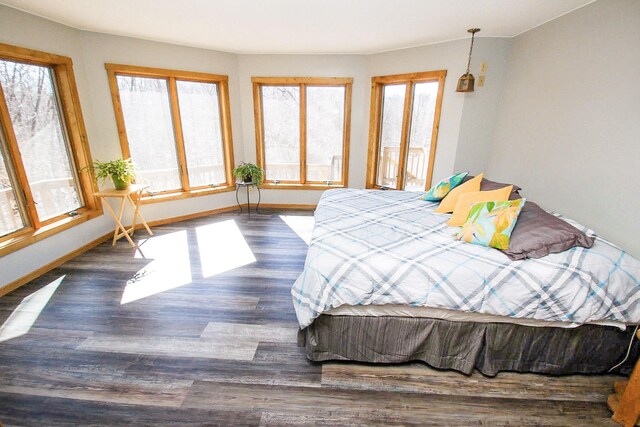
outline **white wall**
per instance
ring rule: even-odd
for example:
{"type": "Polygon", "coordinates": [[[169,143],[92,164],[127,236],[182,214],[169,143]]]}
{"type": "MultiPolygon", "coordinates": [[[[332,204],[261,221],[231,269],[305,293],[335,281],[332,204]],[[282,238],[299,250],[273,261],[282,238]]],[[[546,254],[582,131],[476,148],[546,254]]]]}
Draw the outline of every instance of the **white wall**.
{"type": "MultiPolygon", "coordinates": [[[[494,133],[498,110],[507,74],[507,60],[511,45],[511,39],[481,39],[474,43],[472,70],[476,80],[476,88],[475,92],[465,94],[453,171],[470,171],[474,173],[487,172],[489,165],[490,147],[493,141],[494,133]],[[488,65],[484,87],[477,86],[481,61],[488,65]]],[[[456,82],[460,75],[454,73],[453,77],[456,82]]],[[[490,179],[492,175],[487,175],[490,179]]]]}
{"type": "MultiPolygon", "coordinates": [[[[492,81],[492,73],[500,74],[500,59],[508,47],[508,42],[496,39],[479,39],[476,43],[473,68],[477,75],[478,62],[489,57],[488,85],[472,95],[454,93],[455,83],[466,67],[469,40],[372,55],[239,55],[82,31],[74,29],[0,5],[0,42],[70,56],[73,61],[92,157],[100,161],[121,156],[117,131],[104,63],[108,62],[132,65],[179,69],[228,75],[235,160],[256,161],[251,76],[353,77],[349,178],[349,187],[361,188],[365,185],[371,76],[442,69],[449,71],[445,90],[435,174],[436,179],[451,173],[458,167],[481,168],[484,164],[482,147],[488,143],[484,134],[472,142],[474,149],[460,152],[458,139],[470,126],[460,126],[465,116],[472,116],[482,109],[482,102],[495,102],[499,79],[492,81]],[[465,107],[465,101],[472,96],[478,106],[465,107]]],[[[109,232],[112,228],[112,221],[106,214],[98,218],[58,234],[0,259],[0,287],[11,282],[109,232]]],[[[185,215],[235,205],[235,195],[231,192],[214,195],[146,205],[142,211],[149,221],[185,215]]],[[[310,190],[263,190],[262,203],[313,204],[317,202],[322,192],[310,190]]],[[[479,124],[491,122],[491,114],[479,124]]]]}
{"type": "MultiPolygon", "coordinates": [[[[121,152],[106,70],[104,64],[111,63],[183,70],[228,75],[229,79],[229,94],[235,159],[241,159],[243,150],[242,128],[240,124],[240,103],[238,85],[238,62],[237,55],[233,54],[116,36],[87,32],[79,32],[83,52],[81,65],[89,84],[89,102],[92,111],[89,138],[93,159],[105,160],[120,157],[121,152]]],[[[143,213],[147,221],[169,218],[210,210],[235,204],[235,194],[231,192],[226,193],[144,205],[143,213]]],[[[76,63],[76,70],[81,67],[76,63]]]]}
{"type": "MultiPolygon", "coordinates": [[[[435,181],[458,170],[485,171],[493,179],[517,183],[523,187],[526,195],[549,209],[560,211],[589,225],[639,256],[640,246],[633,234],[639,229],[640,216],[625,213],[640,208],[640,201],[633,189],[635,167],[640,159],[640,114],[639,110],[640,88],[635,79],[640,63],[637,47],[640,43],[640,2],[631,0],[599,1],[512,39],[478,38],[475,44],[471,71],[477,78],[481,61],[488,63],[485,85],[468,94],[455,93],[456,81],[465,70],[470,39],[371,55],[239,55],[80,31],[0,5],[0,42],[71,56],[73,60],[92,156],[101,160],[121,155],[104,62],[218,73],[229,75],[232,126],[235,161],[256,159],[251,76],[353,77],[349,187],[361,188],[365,185],[371,76],[446,69],[447,73],[434,174],[435,181]]],[[[105,215],[4,257],[0,258],[0,287],[111,231],[112,220],[105,215]]],[[[235,205],[234,193],[221,194],[147,205],[143,209],[148,220],[163,219],[235,205]]],[[[317,202],[321,191],[263,190],[263,203],[311,204],[317,202]]]]}
{"type": "MultiPolygon", "coordinates": [[[[78,31],[4,6],[0,6],[0,42],[68,56],[73,59],[79,95],[84,117],[87,122],[87,130],[92,152],[97,147],[91,141],[97,133],[91,125],[93,117],[89,92],[90,83],[82,68],[82,43],[78,31]]],[[[7,284],[103,235],[111,228],[111,223],[104,215],[93,220],[62,232],[30,246],[0,258],[0,286],[7,284]]]]}
{"type": "MultiPolygon", "coordinates": [[[[487,62],[486,86],[477,88],[475,93],[459,93],[455,92],[458,79],[466,70],[470,41],[469,39],[376,54],[368,56],[368,68],[370,76],[375,76],[437,70],[447,70],[442,106],[440,123],[433,177],[434,182],[457,171],[468,170],[475,174],[484,171],[488,162],[488,146],[491,141],[495,112],[502,88],[505,60],[510,44],[510,39],[484,38],[476,38],[470,70],[477,80],[481,62],[487,62]]],[[[366,95],[366,104],[370,104],[370,90],[366,95]]]]}
{"type": "MultiPolygon", "coordinates": [[[[121,153],[106,71],[103,65],[107,62],[154,67],[181,69],[229,75],[229,83],[234,149],[237,158],[243,158],[242,129],[240,125],[240,105],[238,85],[238,55],[213,51],[80,31],[0,5],[0,42],[68,56],[73,60],[76,79],[92,157],[103,160],[120,157],[121,153]]],[[[0,258],[0,287],[14,281],[109,232],[113,229],[113,221],[105,211],[105,215],[59,233],[42,241],[0,258]]],[[[235,205],[235,193],[230,192],[220,194],[147,205],[142,208],[146,221],[175,217],[235,205]]]]}
{"type": "Polygon", "coordinates": [[[508,77],[501,104],[490,159],[489,174],[497,179],[513,182],[523,187],[524,194],[544,207],[561,213],[580,221],[636,256],[640,258],[640,193],[637,186],[640,161],[640,85],[637,80],[640,69],[640,0],[601,0],[514,38],[508,65],[508,77]]]}
{"type": "MultiPolygon", "coordinates": [[[[462,169],[476,173],[484,171],[488,165],[489,145],[492,137],[496,111],[504,80],[507,53],[510,46],[510,39],[482,38],[476,40],[471,70],[477,77],[481,61],[488,63],[487,84],[471,94],[463,94],[454,92],[458,77],[465,72],[470,40],[465,40],[371,55],[239,55],[239,74],[243,132],[245,136],[244,153],[246,161],[256,161],[255,130],[251,76],[353,77],[352,112],[349,176],[349,188],[363,188],[365,184],[368,141],[368,129],[370,109],[370,88],[372,76],[439,70],[448,70],[444,94],[434,173],[435,180],[462,169]]],[[[264,200],[268,203],[316,203],[322,191],[263,190],[264,200]]]]}

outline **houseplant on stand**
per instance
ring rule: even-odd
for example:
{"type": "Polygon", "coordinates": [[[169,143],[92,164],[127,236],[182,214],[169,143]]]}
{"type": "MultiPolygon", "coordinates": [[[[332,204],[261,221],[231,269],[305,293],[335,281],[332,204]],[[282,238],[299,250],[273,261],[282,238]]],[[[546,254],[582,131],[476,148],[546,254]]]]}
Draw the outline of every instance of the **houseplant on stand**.
{"type": "Polygon", "coordinates": [[[95,161],[93,165],[97,178],[104,181],[109,178],[113,181],[114,187],[118,190],[126,190],[136,177],[136,169],[131,159],[116,159],[118,160],[107,161],[105,162],[95,161]]]}
{"type": "Polygon", "coordinates": [[[233,171],[233,175],[237,178],[243,182],[247,183],[249,182],[257,184],[261,184],[263,180],[264,173],[262,169],[255,164],[251,163],[246,163],[242,161],[233,171]]]}

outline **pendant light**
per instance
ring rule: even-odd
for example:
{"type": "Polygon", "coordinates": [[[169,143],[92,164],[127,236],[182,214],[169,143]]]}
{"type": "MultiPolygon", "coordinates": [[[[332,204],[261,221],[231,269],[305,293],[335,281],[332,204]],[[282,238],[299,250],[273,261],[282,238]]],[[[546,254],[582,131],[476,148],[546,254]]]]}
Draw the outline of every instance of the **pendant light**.
{"type": "Polygon", "coordinates": [[[478,28],[473,28],[466,30],[472,34],[471,44],[470,48],[467,68],[466,73],[459,78],[456,91],[459,92],[474,92],[474,83],[475,79],[473,75],[469,72],[470,68],[470,64],[473,46],[475,34],[481,30],[478,28]]]}

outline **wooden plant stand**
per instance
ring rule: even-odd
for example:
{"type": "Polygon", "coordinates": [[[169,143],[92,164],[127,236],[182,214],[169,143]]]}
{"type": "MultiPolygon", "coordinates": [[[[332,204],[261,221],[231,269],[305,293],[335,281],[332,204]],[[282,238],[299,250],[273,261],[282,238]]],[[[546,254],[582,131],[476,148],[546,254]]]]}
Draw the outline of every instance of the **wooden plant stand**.
{"type": "Polygon", "coordinates": [[[104,204],[116,223],[112,244],[113,247],[117,240],[124,236],[132,246],[137,247],[131,237],[136,228],[138,217],[141,225],[145,228],[149,235],[154,235],[139,211],[139,199],[142,192],[147,186],[131,184],[129,188],[124,190],[119,190],[113,189],[105,190],[95,193],[95,196],[102,198],[118,198],[121,200],[118,213],[115,212],[108,202],[104,204]],[[122,218],[126,201],[130,204],[134,210],[132,224],[128,230],[122,223],[122,218]]]}

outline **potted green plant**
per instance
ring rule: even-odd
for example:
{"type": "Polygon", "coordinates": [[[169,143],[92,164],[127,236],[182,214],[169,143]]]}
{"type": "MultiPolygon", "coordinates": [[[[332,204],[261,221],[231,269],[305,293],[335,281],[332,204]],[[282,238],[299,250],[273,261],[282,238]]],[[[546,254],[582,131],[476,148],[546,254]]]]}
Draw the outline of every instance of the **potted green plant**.
{"type": "Polygon", "coordinates": [[[258,184],[262,184],[264,174],[262,168],[252,163],[246,163],[242,161],[233,171],[233,175],[237,178],[241,179],[244,182],[252,182],[258,184]]]}
{"type": "Polygon", "coordinates": [[[96,178],[104,181],[109,178],[112,180],[114,185],[117,190],[122,190],[127,189],[136,176],[136,169],[131,159],[119,159],[115,160],[103,162],[96,161],[92,164],[96,174],[96,178]]]}

